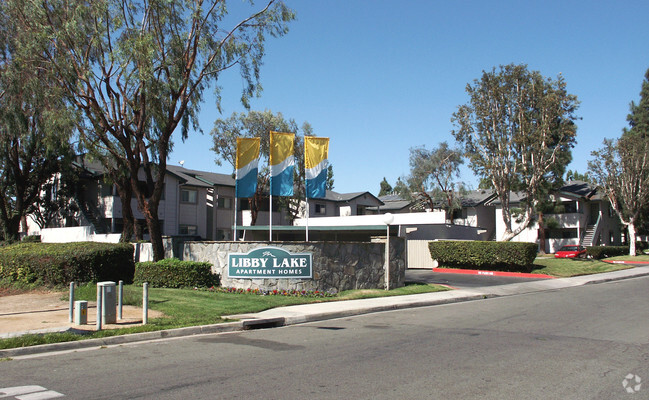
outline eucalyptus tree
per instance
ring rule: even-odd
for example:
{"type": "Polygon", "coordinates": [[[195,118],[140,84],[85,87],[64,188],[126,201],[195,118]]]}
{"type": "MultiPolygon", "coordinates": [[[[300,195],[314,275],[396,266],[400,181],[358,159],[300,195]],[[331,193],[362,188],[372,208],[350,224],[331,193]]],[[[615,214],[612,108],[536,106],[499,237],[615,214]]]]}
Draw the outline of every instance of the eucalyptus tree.
{"type": "Polygon", "coordinates": [[[252,2],[229,4],[221,0],[99,0],[90,2],[78,0],[56,0],[26,3],[22,0],[5,0],[11,16],[29,39],[24,46],[37,42],[47,42],[47,50],[34,52],[34,59],[56,74],[57,85],[64,90],[68,101],[83,112],[88,128],[84,133],[87,142],[100,142],[105,152],[128,168],[129,183],[149,229],[155,260],[161,259],[164,255],[158,210],[163,190],[168,156],[173,144],[172,134],[180,127],[180,137],[184,140],[191,129],[200,130],[197,118],[205,91],[211,85],[215,90],[215,109],[220,109],[220,78],[223,72],[236,67],[241,74],[243,85],[241,100],[247,107],[249,99],[261,93],[260,72],[267,36],[281,36],[287,33],[289,22],[294,19],[294,13],[282,1],[270,0],[257,9],[252,2]]]}
{"type": "Polygon", "coordinates": [[[477,176],[484,180],[489,180],[502,204],[502,214],[505,230],[501,240],[510,240],[526,228],[533,220],[536,205],[543,194],[543,186],[556,175],[552,171],[563,170],[570,159],[570,152],[576,141],[576,112],[578,105],[577,97],[567,92],[565,82],[560,74],[556,79],[545,78],[537,71],[528,71],[527,66],[511,64],[483,72],[481,78],[466,86],[469,102],[459,107],[451,119],[457,128],[453,132],[454,137],[463,147],[470,166],[477,176]],[[516,216],[510,202],[510,194],[515,191],[522,195],[521,214],[516,216]],[[516,228],[512,228],[513,217],[521,221],[516,228]]]}
{"type": "MultiPolygon", "coordinates": [[[[69,140],[74,131],[75,121],[73,113],[69,111],[58,90],[44,90],[51,82],[51,76],[45,71],[39,69],[29,61],[29,49],[22,48],[23,34],[9,14],[5,3],[0,3],[0,95],[0,225],[4,239],[14,241],[18,238],[21,221],[29,214],[45,216],[59,211],[65,204],[57,202],[56,189],[60,188],[60,179],[56,179],[66,164],[71,161],[71,150],[69,140]]],[[[44,219],[39,221],[45,225],[48,221],[44,219]]]]}
{"type": "Polygon", "coordinates": [[[463,163],[463,158],[460,150],[450,148],[447,142],[442,142],[436,147],[430,150],[423,147],[410,148],[410,175],[405,178],[407,185],[402,187],[402,194],[417,201],[426,208],[431,209],[439,207],[445,210],[447,220],[452,220],[452,214],[454,210],[461,208],[461,198],[465,191],[464,185],[458,181],[460,174],[459,168],[463,163]],[[407,189],[404,194],[403,188],[407,189]]]}
{"type": "Polygon", "coordinates": [[[636,229],[639,223],[643,222],[644,213],[649,206],[649,69],[643,81],[639,104],[631,103],[628,117],[629,127],[624,129],[621,138],[614,140],[605,139],[603,148],[591,153],[594,158],[589,163],[589,172],[594,181],[603,189],[611,205],[619,217],[621,222],[627,228],[630,247],[629,255],[636,256],[636,229]]]}
{"type": "Polygon", "coordinates": [[[299,213],[299,205],[304,196],[304,161],[303,157],[304,151],[303,136],[313,135],[313,130],[309,122],[304,122],[301,127],[292,119],[286,119],[281,112],[275,113],[269,110],[262,111],[250,111],[246,113],[233,113],[230,117],[223,119],[217,119],[211,132],[213,139],[213,145],[212,149],[216,155],[215,161],[217,165],[222,165],[224,161],[231,165],[234,171],[236,164],[236,147],[238,138],[245,138],[260,137],[260,165],[257,189],[253,198],[249,199],[252,217],[252,224],[255,225],[260,208],[262,199],[269,189],[270,169],[261,165],[268,165],[270,146],[270,131],[295,133],[294,152],[296,164],[294,171],[294,196],[279,199],[280,206],[287,211],[290,218],[296,218],[299,213]]]}

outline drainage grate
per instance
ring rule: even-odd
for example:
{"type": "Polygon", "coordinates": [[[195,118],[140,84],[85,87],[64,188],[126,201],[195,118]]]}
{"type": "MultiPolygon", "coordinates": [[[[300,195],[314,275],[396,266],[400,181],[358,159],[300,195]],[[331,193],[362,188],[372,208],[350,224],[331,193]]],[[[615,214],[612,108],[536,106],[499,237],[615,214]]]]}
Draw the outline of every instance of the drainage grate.
{"type": "Polygon", "coordinates": [[[275,318],[256,320],[247,320],[243,321],[242,326],[244,330],[248,330],[263,329],[279,327],[284,326],[285,322],[285,318],[279,317],[275,318]]]}

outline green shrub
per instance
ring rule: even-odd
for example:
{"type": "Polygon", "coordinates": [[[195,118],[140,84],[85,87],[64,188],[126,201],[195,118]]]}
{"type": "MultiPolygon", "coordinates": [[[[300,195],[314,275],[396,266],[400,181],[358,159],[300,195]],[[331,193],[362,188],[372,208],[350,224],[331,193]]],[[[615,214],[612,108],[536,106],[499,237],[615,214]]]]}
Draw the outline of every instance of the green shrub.
{"type": "Polygon", "coordinates": [[[39,235],[28,235],[30,236],[26,236],[21,239],[21,242],[25,243],[30,242],[28,243],[41,242],[41,236],[39,235]]]}
{"type": "Polygon", "coordinates": [[[0,278],[22,284],[38,283],[49,286],[64,285],[70,282],[113,281],[123,280],[128,283],[132,282],[134,272],[133,247],[129,244],[118,244],[87,242],[63,243],[35,243],[25,242],[0,248],[0,278]]]}
{"type": "Polygon", "coordinates": [[[617,256],[629,254],[629,246],[592,246],[587,248],[587,256],[596,259],[600,259],[617,256]]]}
{"type": "Polygon", "coordinates": [[[649,250],[649,242],[645,241],[637,241],[636,244],[636,254],[640,255],[645,254],[645,250],[649,250]]]}
{"type": "Polygon", "coordinates": [[[538,246],[534,243],[479,241],[439,241],[429,243],[429,248],[432,259],[436,260],[440,266],[454,268],[528,272],[532,270],[532,265],[537,254],[538,246]]]}
{"type": "Polygon", "coordinates": [[[182,261],[174,258],[161,260],[157,262],[141,262],[136,264],[135,270],[134,283],[140,285],[147,281],[153,287],[173,288],[192,287],[211,287],[219,284],[218,276],[211,273],[211,264],[206,262],[182,261]]]}

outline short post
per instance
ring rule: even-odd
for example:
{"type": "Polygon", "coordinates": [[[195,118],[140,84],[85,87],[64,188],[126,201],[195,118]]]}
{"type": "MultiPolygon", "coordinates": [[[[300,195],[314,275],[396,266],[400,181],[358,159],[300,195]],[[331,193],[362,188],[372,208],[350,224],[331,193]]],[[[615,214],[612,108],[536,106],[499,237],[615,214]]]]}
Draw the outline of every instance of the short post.
{"type": "Polygon", "coordinates": [[[74,319],[74,288],[75,284],[74,282],[70,282],[69,305],[69,322],[72,323],[74,319]]]}
{"type": "Polygon", "coordinates": [[[103,291],[103,287],[98,284],[97,287],[97,313],[96,330],[99,331],[102,329],[102,307],[103,291]]]}
{"type": "Polygon", "coordinates": [[[123,295],[123,280],[119,280],[118,285],[119,285],[118,298],[118,319],[121,320],[122,318],[123,295]]]}
{"type": "Polygon", "coordinates": [[[394,221],[394,216],[390,213],[386,213],[383,217],[384,222],[386,225],[386,235],[385,258],[385,264],[384,268],[385,278],[385,290],[390,290],[390,261],[389,256],[390,251],[389,247],[390,239],[390,224],[394,221]]]}
{"type": "Polygon", "coordinates": [[[143,325],[147,324],[148,322],[148,283],[144,281],[143,288],[143,325]]]}
{"type": "Polygon", "coordinates": [[[77,325],[86,325],[87,323],[87,311],[88,303],[89,302],[80,300],[75,302],[75,312],[74,323],[77,325]]]}

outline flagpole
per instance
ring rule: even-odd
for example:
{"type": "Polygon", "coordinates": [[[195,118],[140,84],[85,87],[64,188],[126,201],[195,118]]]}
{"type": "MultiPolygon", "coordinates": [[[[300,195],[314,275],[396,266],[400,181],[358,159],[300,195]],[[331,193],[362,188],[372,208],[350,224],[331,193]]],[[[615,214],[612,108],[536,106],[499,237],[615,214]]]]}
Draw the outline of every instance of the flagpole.
{"type": "Polygon", "coordinates": [[[305,184],[305,189],[306,209],[306,241],[309,242],[309,221],[310,207],[308,201],[308,191],[306,185],[306,181],[305,184]]]}
{"type": "Polygon", "coordinates": [[[237,214],[238,212],[237,207],[238,203],[237,190],[237,184],[235,180],[235,187],[234,206],[234,232],[233,241],[237,241],[238,237],[237,236],[237,214]]]}
{"type": "Polygon", "coordinates": [[[272,197],[273,199],[272,192],[272,177],[271,175],[270,186],[270,194],[269,199],[270,197],[269,211],[270,209],[269,216],[269,241],[272,242],[272,214],[273,210],[272,205],[272,197]]]}

